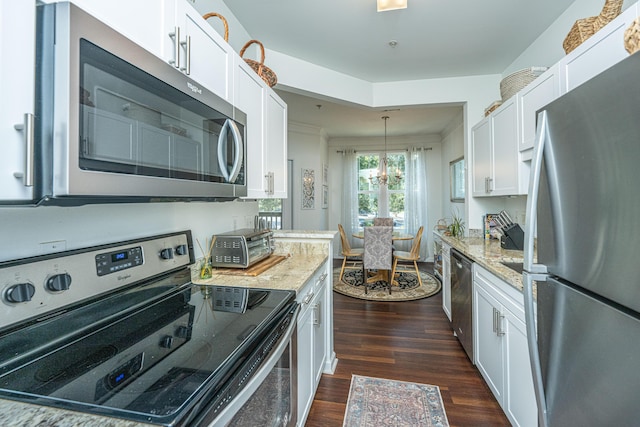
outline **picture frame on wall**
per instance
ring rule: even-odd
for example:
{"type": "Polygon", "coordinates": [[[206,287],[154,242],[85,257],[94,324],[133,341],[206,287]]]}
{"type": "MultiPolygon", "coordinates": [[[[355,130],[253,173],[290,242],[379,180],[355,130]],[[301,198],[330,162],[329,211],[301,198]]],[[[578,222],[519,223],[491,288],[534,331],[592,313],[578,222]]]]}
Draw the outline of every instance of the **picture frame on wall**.
{"type": "Polygon", "coordinates": [[[323,163],[322,176],[322,183],[324,186],[328,186],[328,165],[325,163],[323,163]]]}
{"type": "Polygon", "coordinates": [[[315,209],[315,173],[313,169],[302,169],[302,209],[306,210],[315,209]]]}
{"type": "Polygon", "coordinates": [[[322,207],[323,209],[327,209],[328,207],[328,187],[327,185],[323,185],[322,192],[322,207]]]}

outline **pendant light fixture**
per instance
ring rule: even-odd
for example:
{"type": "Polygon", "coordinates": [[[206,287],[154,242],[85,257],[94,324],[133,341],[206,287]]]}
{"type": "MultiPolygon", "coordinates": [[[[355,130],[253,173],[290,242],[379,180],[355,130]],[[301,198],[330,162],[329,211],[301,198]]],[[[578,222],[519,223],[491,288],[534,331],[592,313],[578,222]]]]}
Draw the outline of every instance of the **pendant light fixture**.
{"type": "Polygon", "coordinates": [[[370,175],[369,179],[372,184],[381,186],[383,185],[399,183],[402,178],[401,171],[397,168],[393,176],[389,177],[388,170],[387,145],[387,121],[389,118],[389,116],[383,116],[382,118],[385,124],[384,133],[384,153],[380,167],[376,176],[370,175]]]}
{"type": "Polygon", "coordinates": [[[407,0],[377,0],[377,10],[378,12],[394,10],[407,8],[407,0]]]}

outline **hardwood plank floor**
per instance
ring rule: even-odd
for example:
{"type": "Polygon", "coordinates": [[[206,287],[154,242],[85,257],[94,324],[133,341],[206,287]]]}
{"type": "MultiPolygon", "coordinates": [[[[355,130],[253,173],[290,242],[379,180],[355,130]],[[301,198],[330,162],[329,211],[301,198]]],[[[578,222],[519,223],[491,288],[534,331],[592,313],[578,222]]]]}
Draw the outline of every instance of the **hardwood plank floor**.
{"type": "MultiPolygon", "coordinates": [[[[339,361],[334,375],[323,374],[306,423],[306,427],[333,427],[342,425],[352,374],[439,385],[450,426],[510,426],[509,422],[475,366],[470,362],[461,346],[453,334],[447,318],[442,309],[442,293],[422,300],[403,302],[369,302],[348,297],[334,293],[334,335],[335,350],[339,361]]],[[[424,263],[420,268],[432,272],[432,263],[424,263]]]]}

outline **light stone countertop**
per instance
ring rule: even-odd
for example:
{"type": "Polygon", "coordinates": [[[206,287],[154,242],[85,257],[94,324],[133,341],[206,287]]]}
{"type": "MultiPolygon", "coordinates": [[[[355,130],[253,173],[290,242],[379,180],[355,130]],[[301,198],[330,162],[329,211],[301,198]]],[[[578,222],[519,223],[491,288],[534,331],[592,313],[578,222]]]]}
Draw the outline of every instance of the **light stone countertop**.
{"type": "Polygon", "coordinates": [[[456,249],[519,291],[523,291],[522,275],[508,267],[501,264],[501,262],[523,262],[523,251],[502,249],[499,240],[486,240],[482,238],[464,238],[460,239],[438,233],[435,233],[446,243],[451,247],[456,249]]]}

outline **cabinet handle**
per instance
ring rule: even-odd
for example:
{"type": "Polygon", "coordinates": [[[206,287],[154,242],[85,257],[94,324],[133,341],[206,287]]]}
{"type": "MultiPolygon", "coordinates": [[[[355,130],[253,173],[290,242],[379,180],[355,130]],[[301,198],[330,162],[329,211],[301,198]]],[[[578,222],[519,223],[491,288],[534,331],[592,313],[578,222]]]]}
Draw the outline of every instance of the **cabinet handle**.
{"type": "Polygon", "coordinates": [[[326,279],[327,275],[326,271],[325,273],[324,273],[320,276],[319,281],[322,282],[326,279]]]}
{"type": "Polygon", "coordinates": [[[188,35],[185,39],[185,41],[179,44],[185,47],[185,54],[186,58],[184,67],[180,68],[180,70],[185,72],[186,75],[190,75],[190,69],[191,47],[191,37],[188,35]]]}
{"type": "Polygon", "coordinates": [[[494,333],[497,333],[497,310],[494,308],[492,308],[493,312],[493,327],[492,329],[494,333]]]}
{"type": "Polygon", "coordinates": [[[505,335],[505,331],[502,328],[502,320],[503,320],[505,316],[503,315],[498,311],[496,311],[497,313],[497,332],[496,330],[497,336],[503,336],[505,335]]]}
{"type": "Polygon", "coordinates": [[[314,295],[314,292],[310,292],[310,293],[306,295],[302,302],[303,305],[305,305],[309,304],[312,299],[314,295]]]}
{"type": "Polygon", "coordinates": [[[14,172],[14,177],[19,178],[23,178],[24,186],[29,187],[33,187],[34,173],[34,115],[30,113],[24,113],[24,123],[14,125],[14,128],[18,131],[22,131],[23,133],[26,151],[25,154],[25,169],[24,173],[20,172],[14,172]]]}
{"type": "Polygon", "coordinates": [[[316,325],[321,325],[322,318],[321,317],[321,303],[319,302],[313,305],[313,324],[316,325]]]}
{"type": "Polygon", "coordinates": [[[272,195],[274,194],[274,172],[269,172],[269,194],[272,195]]]}
{"type": "Polygon", "coordinates": [[[173,32],[169,33],[169,37],[173,39],[174,43],[174,59],[168,62],[176,68],[180,68],[180,27],[176,25],[173,32]]]}

